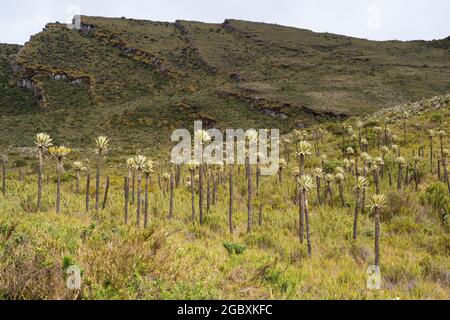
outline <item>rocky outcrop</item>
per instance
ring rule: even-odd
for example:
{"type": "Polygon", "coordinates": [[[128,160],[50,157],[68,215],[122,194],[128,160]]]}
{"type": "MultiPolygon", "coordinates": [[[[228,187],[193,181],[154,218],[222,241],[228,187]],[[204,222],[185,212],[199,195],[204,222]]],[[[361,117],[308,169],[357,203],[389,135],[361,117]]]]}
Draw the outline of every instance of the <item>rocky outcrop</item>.
{"type": "Polygon", "coordinates": [[[132,46],[128,44],[117,36],[115,35],[109,34],[93,25],[85,24],[81,23],[81,31],[84,35],[88,35],[94,37],[99,40],[111,46],[120,50],[127,56],[140,63],[145,64],[151,66],[161,77],[169,79],[174,78],[174,73],[167,68],[162,60],[152,54],[148,52],[132,46]]]}
{"type": "Polygon", "coordinates": [[[182,22],[178,20],[175,22],[175,26],[179,31],[188,45],[188,47],[193,53],[195,57],[196,63],[199,65],[210,74],[213,75],[217,74],[217,70],[218,69],[213,66],[212,66],[203,58],[199,49],[195,44],[193,39],[191,35],[182,23],[182,22]]]}
{"type": "Polygon", "coordinates": [[[223,89],[216,90],[217,95],[222,98],[232,98],[248,103],[254,107],[260,112],[267,115],[284,120],[286,120],[290,117],[285,113],[283,111],[291,109],[291,108],[298,109],[300,108],[304,113],[314,118],[328,118],[334,120],[342,120],[348,118],[347,114],[340,113],[332,111],[318,111],[306,106],[300,106],[298,107],[294,106],[290,103],[285,103],[278,101],[270,101],[262,97],[243,94],[243,90],[239,93],[234,92],[223,89]]]}

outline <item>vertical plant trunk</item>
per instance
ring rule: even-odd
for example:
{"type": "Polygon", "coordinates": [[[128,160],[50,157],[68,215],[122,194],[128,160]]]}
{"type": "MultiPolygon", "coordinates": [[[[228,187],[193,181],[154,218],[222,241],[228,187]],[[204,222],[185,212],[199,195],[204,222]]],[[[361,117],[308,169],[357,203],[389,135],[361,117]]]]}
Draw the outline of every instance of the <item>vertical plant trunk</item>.
{"type": "MultiPolygon", "coordinates": [[[[298,190],[299,204],[299,235],[300,243],[303,243],[304,239],[304,206],[303,193],[301,188],[299,186],[298,190]]],[[[304,174],[304,156],[300,154],[299,161],[299,178],[303,176],[304,174]]]]}
{"type": "Polygon", "coordinates": [[[61,187],[61,168],[62,164],[58,163],[57,174],[57,189],[56,206],[56,213],[58,213],[59,214],[61,210],[60,205],[61,187]]]}
{"type": "Polygon", "coordinates": [[[380,267],[380,208],[375,208],[375,260],[374,262],[375,266],[380,267]]]}
{"type": "Polygon", "coordinates": [[[194,172],[192,169],[190,172],[191,190],[191,203],[192,213],[191,211],[192,217],[192,221],[195,221],[196,217],[195,206],[195,193],[194,176],[194,172]]]}
{"type": "Polygon", "coordinates": [[[43,159],[42,150],[40,149],[38,149],[38,162],[39,160],[38,167],[38,183],[37,202],[37,211],[40,211],[42,206],[42,195],[43,175],[43,159]]]}
{"type": "Polygon", "coordinates": [[[211,175],[210,170],[206,169],[206,174],[205,174],[207,181],[207,192],[206,199],[207,213],[211,212],[210,211],[211,205],[211,175]]]}
{"type": "Polygon", "coordinates": [[[229,207],[228,218],[230,234],[233,234],[233,191],[233,173],[231,168],[229,175],[229,207]]]}
{"type": "Polygon", "coordinates": [[[376,194],[379,194],[380,192],[379,178],[379,174],[378,170],[375,170],[374,175],[375,190],[376,194]]]}
{"type": "Polygon", "coordinates": [[[2,162],[2,192],[4,196],[6,193],[6,169],[7,171],[6,166],[6,162],[4,159],[2,162]]]}
{"type": "Polygon", "coordinates": [[[213,185],[212,190],[212,205],[215,206],[216,204],[217,188],[217,180],[214,174],[213,173],[212,180],[213,185]]]}
{"type": "Polygon", "coordinates": [[[320,194],[320,177],[317,176],[316,179],[316,184],[317,198],[317,202],[320,206],[322,203],[322,202],[320,194]]]}
{"type": "Polygon", "coordinates": [[[431,136],[430,141],[430,164],[431,168],[430,169],[432,174],[434,173],[433,164],[433,140],[431,136]]]}
{"type": "Polygon", "coordinates": [[[150,175],[147,171],[145,175],[144,203],[144,228],[147,228],[148,224],[148,220],[149,202],[149,193],[150,179],[150,175]]]}
{"type": "Polygon", "coordinates": [[[259,215],[258,220],[259,226],[262,226],[263,218],[263,211],[262,204],[259,204],[259,215]]]}
{"type": "Polygon", "coordinates": [[[355,210],[354,215],[353,234],[353,239],[356,240],[357,240],[357,233],[358,219],[359,213],[360,191],[357,187],[357,189],[355,189],[355,210]]]}
{"type": "Polygon", "coordinates": [[[110,184],[110,178],[108,175],[107,177],[105,190],[104,197],[102,207],[103,211],[104,210],[106,209],[106,205],[107,203],[109,190],[110,184]]]}
{"type": "Polygon", "coordinates": [[[203,164],[200,164],[199,167],[199,217],[200,223],[202,226],[203,222],[203,164]]]}
{"type": "Polygon", "coordinates": [[[405,189],[409,183],[409,166],[410,165],[406,166],[405,173],[404,184],[405,189]]]}
{"type": "Polygon", "coordinates": [[[299,240],[301,244],[304,242],[304,210],[303,212],[304,208],[303,193],[301,188],[299,186],[298,190],[298,194],[299,202],[298,200],[299,218],[299,240]]]}
{"type": "Polygon", "coordinates": [[[400,163],[398,166],[398,175],[397,188],[399,192],[402,188],[402,167],[400,163]]]}
{"type": "Polygon", "coordinates": [[[141,171],[139,168],[137,171],[137,201],[136,218],[136,222],[137,228],[140,228],[141,208],[141,184],[142,176],[141,171]]]}
{"type": "Polygon", "coordinates": [[[278,177],[279,179],[278,180],[281,187],[283,184],[283,168],[279,168],[278,177]]]}
{"type": "Polygon", "coordinates": [[[256,170],[256,197],[260,196],[259,195],[260,178],[260,170],[259,159],[258,162],[256,170]]]}
{"type": "Polygon", "coordinates": [[[96,173],[96,177],[95,194],[95,210],[99,211],[99,201],[100,183],[100,165],[101,164],[97,163],[96,173]]]}
{"type": "Polygon", "coordinates": [[[308,250],[308,256],[311,257],[312,255],[312,246],[310,232],[309,215],[308,202],[307,195],[305,191],[303,191],[303,196],[305,212],[306,233],[307,246],[308,250]]]}
{"type": "Polygon", "coordinates": [[[90,202],[90,183],[91,177],[89,171],[86,176],[86,193],[85,204],[85,208],[86,212],[89,212],[90,202]]]}
{"type": "Polygon", "coordinates": [[[132,177],[131,194],[131,204],[134,204],[135,202],[135,196],[136,180],[136,173],[134,169],[132,172],[132,177]]]}
{"type": "Polygon", "coordinates": [[[437,177],[438,181],[441,181],[441,161],[439,160],[437,160],[437,177]]]}
{"type": "Polygon", "coordinates": [[[181,177],[181,165],[177,165],[176,168],[176,187],[177,189],[180,185],[181,177]]]}
{"type": "Polygon", "coordinates": [[[170,178],[170,195],[169,212],[169,219],[173,219],[174,215],[174,183],[175,185],[174,179],[174,175],[175,174],[171,173],[170,178]]]}
{"type": "Polygon", "coordinates": [[[80,172],[78,169],[76,172],[76,188],[75,190],[76,194],[79,194],[80,190],[80,172]]]}
{"type": "Polygon", "coordinates": [[[128,224],[129,206],[129,180],[130,180],[128,176],[124,177],[124,216],[126,226],[128,224]]]}
{"type": "Polygon", "coordinates": [[[345,203],[344,194],[343,186],[341,181],[340,180],[338,184],[339,190],[339,191],[341,203],[342,206],[345,207],[345,203]]]}
{"type": "Polygon", "coordinates": [[[448,189],[450,195],[450,183],[448,171],[447,166],[447,159],[445,158],[443,158],[444,175],[444,177],[445,181],[446,179],[446,182],[448,189]]]}
{"type": "Polygon", "coordinates": [[[247,176],[247,181],[248,193],[247,206],[248,212],[247,231],[249,234],[252,230],[252,181],[252,170],[247,157],[247,166],[246,170],[247,176]]]}
{"type": "Polygon", "coordinates": [[[414,175],[415,189],[416,193],[418,190],[418,177],[417,166],[417,162],[415,162],[414,165],[414,175]]]}
{"type": "Polygon", "coordinates": [[[366,195],[367,191],[366,188],[363,188],[362,190],[362,194],[361,209],[360,207],[361,211],[361,214],[365,214],[366,199],[366,195]]]}

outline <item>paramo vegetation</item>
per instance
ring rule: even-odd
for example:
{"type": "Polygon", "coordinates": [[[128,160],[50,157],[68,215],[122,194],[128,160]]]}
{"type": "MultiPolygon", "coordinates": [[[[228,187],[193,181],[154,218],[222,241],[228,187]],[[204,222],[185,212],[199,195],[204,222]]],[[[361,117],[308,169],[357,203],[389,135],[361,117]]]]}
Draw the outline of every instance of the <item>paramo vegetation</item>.
{"type": "MultiPolygon", "coordinates": [[[[282,137],[280,169],[277,176],[262,177],[259,165],[236,165],[191,163],[176,166],[153,154],[123,155],[111,152],[116,146],[105,136],[99,136],[81,149],[59,146],[45,133],[36,134],[33,148],[4,150],[2,157],[2,194],[0,198],[0,298],[5,299],[191,299],[234,298],[259,299],[450,299],[450,204],[448,124],[450,100],[448,95],[378,112],[364,118],[352,118],[342,123],[326,123],[303,130],[296,130],[282,137]],[[67,268],[76,265],[82,270],[82,286],[77,291],[66,288],[67,268]],[[367,288],[368,266],[380,267],[382,280],[380,290],[367,288]]],[[[207,145],[211,139],[205,131],[194,133],[207,145]]],[[[248,144],[255,143],[253,135],[248,144]]]]}

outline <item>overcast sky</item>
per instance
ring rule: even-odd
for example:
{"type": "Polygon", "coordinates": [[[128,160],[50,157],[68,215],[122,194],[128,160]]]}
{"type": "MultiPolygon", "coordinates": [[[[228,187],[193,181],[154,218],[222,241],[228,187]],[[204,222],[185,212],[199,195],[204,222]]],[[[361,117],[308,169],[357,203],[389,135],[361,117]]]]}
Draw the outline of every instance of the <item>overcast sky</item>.
{"type": "Polygon", "coordinates": [[[0,42],[22,44],[29,39],[30,35],[37,33],[49,22],[66,22],[78,10],[85,15],[135,18],[162,21],[172,21],[180,19],[219,23],[228,18],[280,24],[308,29],[319,32],[329,32],[377,40],[390,40],[439,39],[450,36],[450,1],[446,0],[309,0],[158,0],[128,0],[124,1],[114,0],[104,1],[84,0],[0,0],[0,42]]]}

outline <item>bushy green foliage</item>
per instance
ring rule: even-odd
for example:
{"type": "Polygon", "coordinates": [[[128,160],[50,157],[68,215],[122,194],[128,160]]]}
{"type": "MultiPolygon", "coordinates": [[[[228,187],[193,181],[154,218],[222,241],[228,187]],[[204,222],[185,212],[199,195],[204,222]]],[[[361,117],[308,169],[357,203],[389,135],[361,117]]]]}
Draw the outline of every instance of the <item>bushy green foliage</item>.
{"type": "Polygon", "coordinates": [[[449,224],[450,222],[450,197],[449,192],[447,187],[444,183],[440,182],[435,182],[430,184],[422,195],[421,198],[422,201],[433,208],[433,210],[437,211],[440,215],[444,223],[449,224]]]}
{"type": "Polygon", "coordinates": [[[246,246],[241,244],[235,243],[225,242],[223,245],[228,252],[229,254],[233,254],[240,255],[244,253],[246,249],[246,246]]]}

